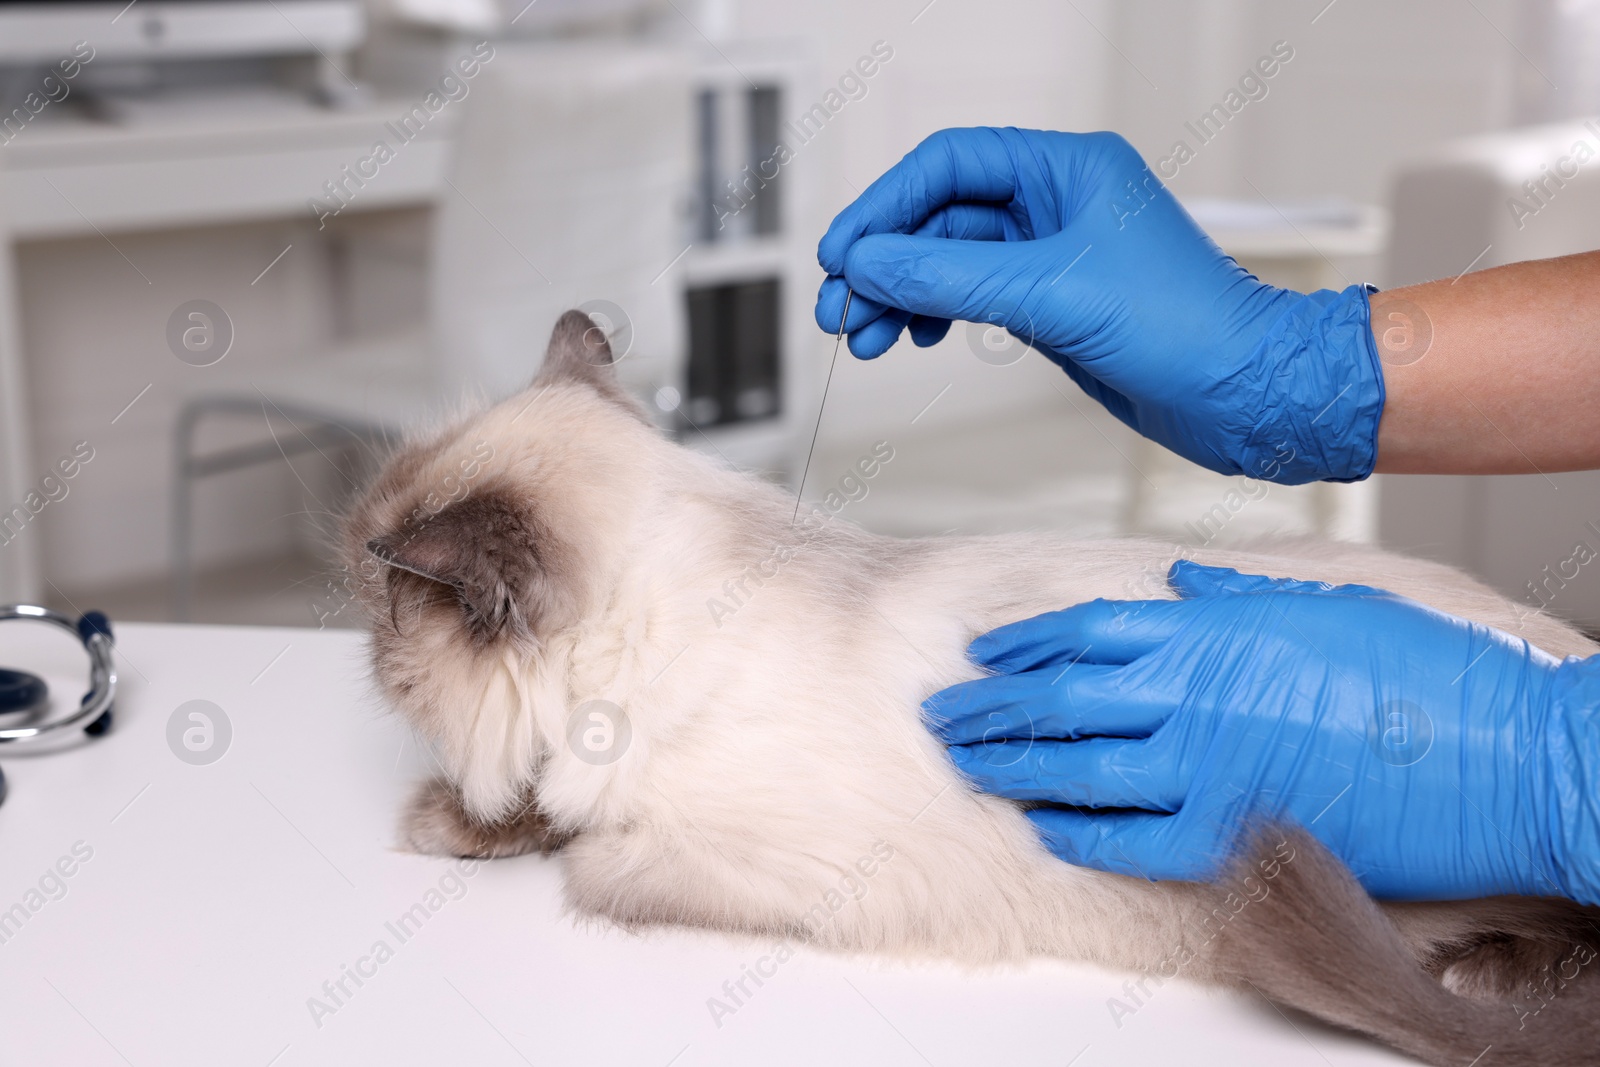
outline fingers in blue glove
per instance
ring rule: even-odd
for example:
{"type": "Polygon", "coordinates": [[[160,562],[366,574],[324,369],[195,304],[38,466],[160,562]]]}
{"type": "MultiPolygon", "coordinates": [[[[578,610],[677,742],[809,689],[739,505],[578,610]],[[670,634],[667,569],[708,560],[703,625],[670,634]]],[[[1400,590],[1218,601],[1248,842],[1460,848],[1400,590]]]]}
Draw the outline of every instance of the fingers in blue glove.
{"type": "Polygon", "coordinates": [[[984,201],[1002,204],[1011,199],[1016,190],[1017,174],[1013,168],[995,166],[995,160],[1009,155],[1002,131],[991,129],[950,129],[929,136],[836,216],[818,246],[818,261],[829,274],[843,274],[845,256],[851,245],[864,235],[912,232],[939,209],[957,201],[984,201]]]}
{"type": "Polygon", "coordinates": [[[1223,594],[1242,594],[1284,592],[1393,597],[1390,593],[1367,586],[1354,584],[1335,586],[1324,582],[1306,581],[1242,573],[1232,568],[1209,566],[1186,560],[1178,560],[1169,568],[1168,579],[1170,587],[1184,599],[1223,594]]]}
{"type": "Polygon", "coordinates": [[[1013,211],[1003,204],[966,202],[951,203],[937,210],[910,232],[916,236],[968,241],[1022,241],[1030,238],[1013,211]]]}
{"type": "Polygon", "coordinates": [[[1039,831],[1044,845],[1057,857],[1072,864],[1150,880],[1184,879],[1203,880],[1214,876],[1220,866],[1214,854],[1197,852],[1181,847],[1182,836],[1173,834],[1175,815],[1144,812],[1093,812],[1070,808],[1040,808],[1025,813],[1039,831]]]}
{"type": "Polygon", "coordinates": [[[1000,627],[976,638],[967,649],[970,657],[979,664],[1007,673],[1066,665],[1070,663],[1127,664],[1161,646],[1176,633],[1195,610],[1183,601],[1115,601],[1100,599],[1000,627]]]}
{"type": "Polygon", "coordinates": [[[879,304],[899,307],[927,316],[1002,325],[1030,342],[1036,331],[1030,311],[1020,306],[1013,293],[1034,291],[1036,278],[1058,272],[1059,249],[1054,245],[1041,249],[1036,242],[965,241],[939,237],[880,234],[863,237],[853,244],[844,260],[843,275],[855,293],[879,304]]]}
{"type": "Polygon", "coordinates": [[[911,312],[890,308],[877,318],[864,326],[847,334],[847,345],[852,355],[859,359],[868,360],[874,359],[886,352],[896,343],[912,317],[911,312]]]}
{"type": "Polygon", "coordinates": [[[918,315],[914,315],[909,323],[908,331],[914,343],[919,347],[930,347],[943,340],[951,327],[952,321],[948,319],[918,315]]]}
{"type": "Polygon", "coordinates": [[[983,791],[1008,798],[1097,807],[1133,808],[1159,812],[1174,812],[1182,803],[1187,785],[1178,762],[1166,759],[1146,742],[1113,738],[1091,738],[1079,741],[1011,740],[953,746],[948,750],[955,765],[983,791]]]}
{"type": "Polygon", "coordinates": [[[1183,690],[1135,668],[1080,663],[1065,667],[994,676],[951,686],[929,698],[923,706],[932,728],[946,744],[958,745],[1007,739],[1075,739],[1089,737],[1144,738],[1162,724],[1181,699],[1183,690]]]}
{"type": "Polygon", "coordinates": [[[850,351],[859,359],[873,359],[892,347],[912,317],[911,313],[884,305],[858,294],[850,298],[848,284],[842,278],[830,277],[825,279],[819,291],[814,313],[817,324],[830,334],[838,334],[848,297],[848,321],[843,323],[850,351]]]}
{"type": "Polygon", "coordinates": [[[859,330],[886,312],[888,307],[858,293],[849,298],[849,286],[842,277],[829,275],[821,284],[814,310],[815,322],[825,332],[831,335],[839,333],[847,299],[849,299],[849,318],[844,324],[846,332],[859,330]]]}
{"type": "MultiPolygon", "coordinates": [[[[1011,211],[1001,206],[990,204],[958,203],[940,209],[917,228],[915,235],[962,240],[1011,241],[1026,239],[1026,235],[1011,211]]],[[[908,325],[909,336],[918,347],[931,347],[945,338],[953,322],[949,318],[917,314],[913,316],[908,325]]]]}

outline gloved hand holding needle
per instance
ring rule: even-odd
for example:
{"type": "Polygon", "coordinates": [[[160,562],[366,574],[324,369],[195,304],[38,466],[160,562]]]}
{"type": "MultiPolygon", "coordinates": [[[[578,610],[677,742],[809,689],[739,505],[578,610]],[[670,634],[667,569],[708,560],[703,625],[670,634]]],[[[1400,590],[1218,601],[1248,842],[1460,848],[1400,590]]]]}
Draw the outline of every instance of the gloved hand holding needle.
{"type": "Polygon", "coordinates": [[[869,359],[885,352],[906,328],[919,346],[937,342],[956,318],[999,325],[1053,359],[1089,394],[1130,427],[1212,470],[1297,483],[1326,478],[1355,480],[1371,474],[1383,391],[1363,287],[1305,295],[1262,284],[1216,248],[1120,136],[981,129],[946,131],[927,140],[837,217],[819,245],[819,260],[830,275],[817,299],[816,321],[829,333],[837,329],[848,287],[857,297],[846,325],[851,353],[869,359]]]}
{"type": "MultiPolygon", "coordinates": [[[[1067,861],[1153,878],[1205,878],[1215,872],[1254,818],[1288,819],[1310,830],[1379,897],[1436,899],[1502,893],[1560,895],[1600,905],[1600,657],[1559,661],[1519,639],[1375,589],[1283,581],[1178,563],[1169,579],[1180,600],[1077,605],[978,637],[971,653],[992,675],[933,695],[924,708],[958,764],[985,790],[1051,805],[1030,812],[1048,846],[1067,861]],[[1403,714],[1397,728],[1430,730],[1428,757],[1406,763],[1369,736],[1385,707],[1403,714]]],[[[1383,293],[1364,285],[1306,294],[1265,285],[1220,251],[1120,136],[1005,129],[944,130],[923,142],[837,216],[818,246],[825,279],[815,313],[826,332],[838,330],[848,291],[855,292],[844,326],[853,355],[876,359],[906,332],[921,347],[939,342],[955,319],[1002,326],[1060,366],[1084,391],[1133,429],[1211,470],[1287,483],[1362,479],[1374,472],[1525,473],[1600,467],[1600,252],[1518,264],[1383,293]]]]}

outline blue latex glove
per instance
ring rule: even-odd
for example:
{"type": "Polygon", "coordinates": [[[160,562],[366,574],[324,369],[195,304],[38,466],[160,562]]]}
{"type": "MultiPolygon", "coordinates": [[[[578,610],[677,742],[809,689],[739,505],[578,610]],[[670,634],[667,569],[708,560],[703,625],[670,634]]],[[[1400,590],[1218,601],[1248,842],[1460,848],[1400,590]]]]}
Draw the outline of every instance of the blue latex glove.
{"type": "Polygon", "coordinates": [[[1011,798],[1067,805],[1029,811],[1050,849],[1069,862],[1154,879],[1204,879],[1216,873],[1250,821],[1263,818],[1293,821],[1317,836],[1376,896],[1399,899],[1456,899],[1505,893],[1562,896],[1600,905],[1600,658],[1559,660],[1508,635],[1373,588],[1273,580],[1179,561],[1169,575],[1180,601],[1093,602],[1003,627],[975,640],[971,655],[998,675],[953,687],[931,697],[924,709],[960,767],[986,790],[1011,798]]]}
{"type": "Polygon", "coordinates": [[[1364,286],[1305,294],[1264,285],[1217,248],[1122,137],[1108,133],[1085,134],[984,128],[944,130],[929,137],[838,215],[819,244],[818,260],[827,273],[814,312],[821,329],[838,332],[848,287],[856,293],[846,325],[851,353],[869,359],[886,352],[906,327],[919,346],[940,341],[954,319],[1000,325],[1059,364],[1085,391],[1133,429],[1209,469],[1283,483],[1362,479],[1372,472],[1384,390],[1364,286]]]}

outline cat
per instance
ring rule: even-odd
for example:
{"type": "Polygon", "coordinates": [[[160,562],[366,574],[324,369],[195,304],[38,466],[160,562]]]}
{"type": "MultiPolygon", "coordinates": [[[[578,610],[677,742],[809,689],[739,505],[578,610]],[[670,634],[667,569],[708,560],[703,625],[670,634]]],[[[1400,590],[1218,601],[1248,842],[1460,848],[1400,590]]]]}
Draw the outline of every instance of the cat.
{"type": "MultiPolygon", "coordinates": [[[[1437,1064],[1576,1064],[1600,1061],[1600,1015],[1587,983],[1600,939],[1600,910],[1544,898],[1376,905],[1317,842],[1295,828],[1263,827],[1217,883],[1153,882],[1071,866],[1048,854],[1016,803],[975,792],[924,725],[920,705],[934,691],[981,675],[964,653],[971,638],[1002,624],[1100,597],[1170,596],[1160,578],[1179,550],[1154,539],[1079,541],[1045,534],[899,539],[869,533],[838,517],[833,497],[795,517],[792,495],[672,442],[619,384],[604,333],[585,314],[568,311],[556,325],[541,368],[526,391],[397,448],[343,518],[338,543],[369,624],[372,673],[383,694],[437,753],[444,777],[422,784],[403,819],[404,841],[419,853],[487,857],[560,850],[570,908],[629,927],[668,923],[776,937],[848,951],[988,964],[1043,955],[1256,990],[1437,1064]]],[[[1184,556],[1253,573],[1377,585],[1516,634],[1558,656],[1591,654],[1597,646],[1568,625],[1521,607],[1454,569],[1358,545],[1288,540],[1256,551],[1193,550],[1184,556]]],[[[892,460],[887,441],[862,462],[892,460]]]]}

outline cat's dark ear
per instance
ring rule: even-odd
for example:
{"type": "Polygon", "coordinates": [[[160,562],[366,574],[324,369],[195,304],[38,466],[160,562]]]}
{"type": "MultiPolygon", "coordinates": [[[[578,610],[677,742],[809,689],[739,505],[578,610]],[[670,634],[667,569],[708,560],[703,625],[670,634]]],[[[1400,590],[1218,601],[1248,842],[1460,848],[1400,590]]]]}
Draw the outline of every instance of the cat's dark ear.
{"type": "Polygon", "coordinates": [[[559,318],[553,330],[542,366],[533,384],[546,385],[566,381],[586,384],[642,421],[650,422],[645,412],[622,386],[615,369],[613,351],[604,327],[582,311],[568,310],[559,318]]]}
{"type": "Polygon", "coordinates": [[[581,310],[568,310],[559,318],[553,330],[538,378],[543,381],[566,380],[582,381],[600,388],[618,390],[613,353],[604,329],[581,310]]]}
{"type": "Polygon", "coordinates": [[[450,588],[460,603],[468,629],[476,639],[485,640],[510,631],[526,631],[538,613],[541,592],[550,585],[542,571],[544,558],[554,554],[531,520],[505,495],[488,490],[451,503],[435,513],[403,524],[399,529],[369,541],[365,547],[385,565],[450,588]]]}

